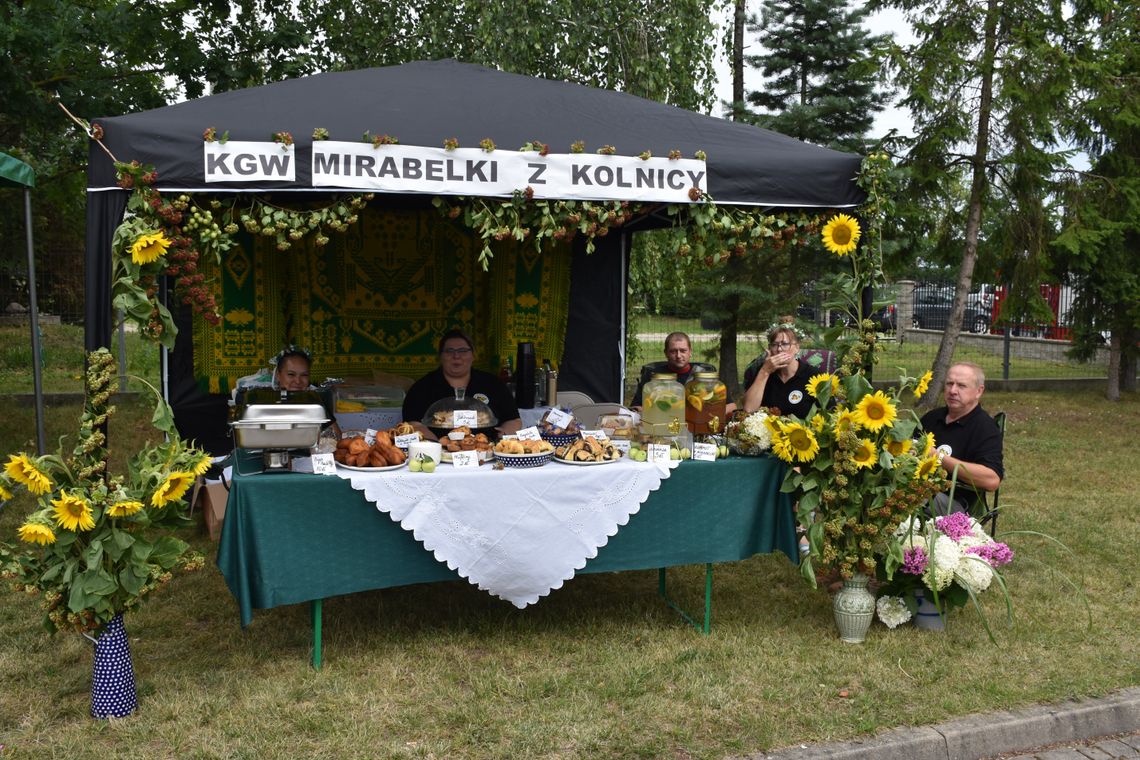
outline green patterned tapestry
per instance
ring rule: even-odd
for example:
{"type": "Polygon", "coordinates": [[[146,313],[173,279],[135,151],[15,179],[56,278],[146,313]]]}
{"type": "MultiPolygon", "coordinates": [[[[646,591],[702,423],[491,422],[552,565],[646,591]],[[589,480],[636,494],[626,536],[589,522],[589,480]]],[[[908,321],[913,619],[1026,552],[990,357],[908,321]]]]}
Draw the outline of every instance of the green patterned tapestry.
{"type": "Polygon", "coordinates": [[[195,373],[200,384],[211,392],[226,392],[239,377],[258,371],[286,342],[308,347],[314,354],[313,378],[368,375],[376,369],[416,378],[435,368],[438,339],[455,326],[467,331],[476,342],[477,366],[495,372],[521,341],[534,341],[539,358],[561,358],[569,306],[570,248],[564,244],[538,253],[531,244],[499,244],[488,273],[477,262],[478,243],[467,229],[428,210],[400,212],[367,209],[349,231],[320,248],[307,241],[281,253],[268,238],[247,238],[226,254],[221,266],[201,266],[212,285],[224,322],[217,328],[196,317],[194,324],[195,373]]]}

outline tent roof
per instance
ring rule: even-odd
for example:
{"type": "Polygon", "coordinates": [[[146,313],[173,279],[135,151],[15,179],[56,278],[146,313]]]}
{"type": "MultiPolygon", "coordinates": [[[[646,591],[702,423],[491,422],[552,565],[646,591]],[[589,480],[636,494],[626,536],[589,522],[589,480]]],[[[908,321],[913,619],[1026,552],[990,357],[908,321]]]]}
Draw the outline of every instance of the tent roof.
{"type": "MultiPolygon", "coordinates": [[[[367,131],[399,137],[401,144],[441,147],[446,138],[457,138],[462,147],[476,147],[483,138],[491,138],[501,148],[515,150],[530,140],[549,143],[553,152],[568,152],[572,142],[583,140],[589,153],[604,145],[614,145],[618,154],[635,156],[646,150],[663,157],[676,148],[687,158],[702,149],[708,156],[708,190],[715,202],[796,207],[850,207],[862,202],[863,194],[854,182],[861,157],[808,144],[764,129],[696,113],[622,93],[503,72],[447,59],[311,76],[206,97],[145,112],[92,120],[104,128],[103,142],[119,160],[155,165],[160,188],[192,191],[310,189],[311,134],[316,127],[327,129],[332,140],[356,141],[367,131]],[[270,141],[274,132],[287,131],[294,136],[298,156],[296,182],[229,183],[225,188],[204,184],[203,131],[212,126],[232,140],[270,141]]],[[[115,187],[114,169],[108,157],[93,143],[90,150],[89,189],[115,187]]]]}
{"type": "Polygon", "coordinates": [[[5,153],[0,152],[0,187],[35,187],[35,174],[33,169],[25,163],[5,153]]]}

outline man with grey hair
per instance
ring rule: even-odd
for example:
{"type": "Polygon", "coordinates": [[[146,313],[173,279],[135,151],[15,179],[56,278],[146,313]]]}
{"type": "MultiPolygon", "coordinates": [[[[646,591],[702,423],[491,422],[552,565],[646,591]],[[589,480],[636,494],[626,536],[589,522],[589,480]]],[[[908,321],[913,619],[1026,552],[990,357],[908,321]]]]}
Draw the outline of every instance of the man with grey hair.
{"type": "Polygon", "coordinates": [[[952,504],[947,494],[940,494],[935,506],[940,513],[969,512],[975,503],[984,499],[984,492],[996,490],[1004,476],[1001,432],[994,420],[979,404],[985,388],[984,371],[976,363],[960,362],[949,367],[944,386],[945,406],[930,411],[921,418],[922,429],[933,434],[941,465],[948,477],[958,473],[952,504]]]}

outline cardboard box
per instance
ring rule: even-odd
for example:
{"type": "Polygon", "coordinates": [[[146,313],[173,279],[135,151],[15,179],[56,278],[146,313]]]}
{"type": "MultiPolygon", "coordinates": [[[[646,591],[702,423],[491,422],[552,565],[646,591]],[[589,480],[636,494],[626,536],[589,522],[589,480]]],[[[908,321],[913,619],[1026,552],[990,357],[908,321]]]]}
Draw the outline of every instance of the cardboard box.
{"type": "Polygon", "coordinates": [[[207,482],[199,489],[199,505],[204,515],[205,523],[211,539],[215,541],[219,540],[224,519],[229,491],[221,482],[207,482]]]}

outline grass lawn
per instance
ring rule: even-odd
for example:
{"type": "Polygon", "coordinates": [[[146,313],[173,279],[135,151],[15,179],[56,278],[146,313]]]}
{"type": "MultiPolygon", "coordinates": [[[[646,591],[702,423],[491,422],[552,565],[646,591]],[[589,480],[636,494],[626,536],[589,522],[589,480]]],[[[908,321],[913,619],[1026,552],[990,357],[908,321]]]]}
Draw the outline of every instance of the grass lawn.
{"type": "MultiPolygon", "coordinates": [[[[461,582],[408,587],[335,598],[325,603],[325,668],[318,673],[308,667],[309,607],[302,605],[258,611],[249,629],[240,629],[236,604],[212,563],[199,573],[179,577],[127,621],[140,697],[140,713],[119,722],[90,720],[91,644],[77,635],[43,633],[36,599],[20,593],[0,593],[0,741],[3,757],[262,758],[333,757],[452,758],[726,758],[793,745],[853,738],[894,726],[928,724],[971,713],[1097,695],[1140,683],[1135,617],[1140,601],[1133,562],[1140,547],[1135,486],[1120,474],[1132,471],[1140,400],[1134,393],[1115,405],[1084,393],[987,393],[986,406],[1009,413],[1001,529],[1016,555],[1005,576],[1015,604],[1013,625],[1006,625],[999,592],[982,595],[998,644],[990,643],[973,608],[955,611],[941,634],[874,624],[864,645],[843,645],[836,634],[827,593],[809,589],[782,555],[762,556],[716,568],[712,635],[702,638],[657,599],[655,572],[583,575],[524,611],[461,582]],[[1044,531],[1069,545],[1072,556],[1041,539],[1016,531],[1044,531]],[[1062,572],[1082,585],[1084,597],[1070,591],[1062,572]]],[[[124,455],[152,432],[145,403],[128,399],[111,423],[111,445],[124,455]]],[[[0,454],[25,445],[34,435],[34,412],[24,405],[0,418],[0,454]]],[[[671,586],[690,610],[699,606],[704,568],[687,566],[671,575],[671,586]]],[[[0,537],[11,538],[29,506],[25,493],[0,509],[0,537]]],[[[79,406],[50,406],[47,425],[51,441],[73,428],[79,406]]],[[[216,549],[199,526],[184,535],[211,558],[216,549]]]]}

